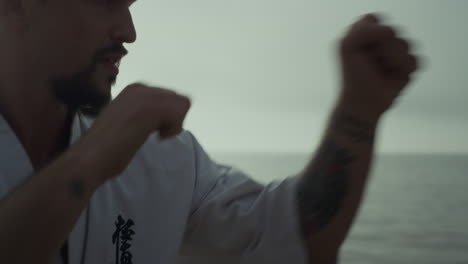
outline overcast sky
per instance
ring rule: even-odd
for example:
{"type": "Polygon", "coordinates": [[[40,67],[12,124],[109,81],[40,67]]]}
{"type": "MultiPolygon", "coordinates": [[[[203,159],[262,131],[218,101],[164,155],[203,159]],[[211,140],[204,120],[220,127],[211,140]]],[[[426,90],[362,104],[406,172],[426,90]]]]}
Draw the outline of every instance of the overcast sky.
{"type": "Polygon", "coordinates": [[[141,81],[171,89],[191,96],[193,105],[186,120],[185,128],[192,131],[208,152],[270,151],[281,152],[312,152],[318,144],[331,108],[337,94],[339,77],[337,69],[336,43],[348,26],[366,12],[379,12],[386,16],[384,21],[400,30],[401,34],[415,43],[415,53],[424,57],[425,66],[396,105],[385,117],[378,132],[377,152],[468,152],[468,31],[467,24],[468,0],[394,0],[390,1],[362,0],[345,1],[329,0],[232,0],[140,0],[131,7],[138,37],[134,44],[125,46],[130,51],[121,64],[121,72],[114,90],[114,96],[130,83],[141,81]]]}

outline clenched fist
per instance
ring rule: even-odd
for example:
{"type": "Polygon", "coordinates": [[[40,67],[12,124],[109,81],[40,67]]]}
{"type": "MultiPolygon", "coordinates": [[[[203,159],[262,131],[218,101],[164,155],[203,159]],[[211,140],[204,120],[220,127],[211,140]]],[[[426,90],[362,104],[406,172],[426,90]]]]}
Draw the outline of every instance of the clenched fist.
{"type": "Polygon", "coordinates": [[[363,118],[373,121],[377,120],[385,111],[389,109],[394,101],[411,80],[411,76],[418,68],[418,58],[411,54],[410,42],[400,37],[394,28],[380,23],[379,19],[376,15],[370,14],[365,16],[350,27],[350,29],[339,44],[339,53],[341,61],[342,80],[339,101],[339,105],[363,118]]]}
{"type": "Polygon", "coordinates": [[[182,132],[184,119],[191,105],[190,101],[187,97],[180,95],[175,92],[165,89],[147,86],[142,84],[137,83],[128,86],[108,105],[95,121],[93,125],[85,136],[78,143],[81,153],[99,161],[94,163],[99,165],[97,169],[102,177],[101,181],[107,180],[117,175],[127,167],[131,160],[138,150],[145,142],[150,134],[154,132],[159,132],[160,139],[165,139],[176,135],[182,132]]]}

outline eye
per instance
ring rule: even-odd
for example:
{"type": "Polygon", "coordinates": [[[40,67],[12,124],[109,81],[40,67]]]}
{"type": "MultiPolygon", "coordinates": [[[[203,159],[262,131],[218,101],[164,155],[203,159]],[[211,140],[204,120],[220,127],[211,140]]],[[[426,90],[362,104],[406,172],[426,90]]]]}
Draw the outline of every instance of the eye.
{"type": "Polygon", "coordinates": [[[115,3],[115,0],[96,0],[98,1],[94,1],[98,4],[102,6],[109,6],[113,4],[114,1],[115,3]]]}
{"type": "Polygon", "coordinates": [[[121,6],[125,6],[127,3],[127,1],[125,0],[101,0],[101,3],[108,8],[115,8],[121,6]]]}

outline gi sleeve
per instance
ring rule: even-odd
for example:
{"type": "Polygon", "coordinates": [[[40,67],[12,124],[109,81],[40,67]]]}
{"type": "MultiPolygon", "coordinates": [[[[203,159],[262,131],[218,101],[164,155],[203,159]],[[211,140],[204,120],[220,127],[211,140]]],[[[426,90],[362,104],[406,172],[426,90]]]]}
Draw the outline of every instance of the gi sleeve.
{"type": "Polygon", "coordinates": [[[257,182],[241,171],[232,167],[222,165],[212,161],[191,133],[196,165],[196,180],[192,208],[185,231],[182,245],[179,254],[187,256],[234,256],[241,259],[240,263],[299,264],[306,263],[307,254],[300,230],[295,197],[297,178],[291,177],[264,185],[257,182]]]}

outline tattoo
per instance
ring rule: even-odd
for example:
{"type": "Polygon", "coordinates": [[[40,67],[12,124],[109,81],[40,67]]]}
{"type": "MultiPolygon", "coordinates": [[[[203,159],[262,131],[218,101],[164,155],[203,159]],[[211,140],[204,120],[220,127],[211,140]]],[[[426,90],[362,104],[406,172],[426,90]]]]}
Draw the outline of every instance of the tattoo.
{"type": "Polygon", "coordinates": [[[299,212],[303,233],[307,236],[320,230],[330,223],[337,213],[341,206],[347,191],[348,185],[348,180],[347,167],[355,158],[345,148],[341,147],[330,139],[328,137],[319,149],[315,160],[308,167],[305,174],[299,183],[297,193],[297,199],[299,212]]]}
{"type": "Polygon", "coordinates": [[[71,191],[73,196],[76,197],[80,198],[83,196],[84,192],[84,184],[82,179],[73,179],[71,183],[71,191]]]}
{"type": "Polygon", "coordinates": [[[341,112],[337,115],[335,123],[335,127],[337,131],[345,135],[350,138],[353,142],[358,143],[369,142],[373,142],[374,138],[374,126],[371,124],[363,121],[356,118],[351,115],[344,112],[341,112]]]}

